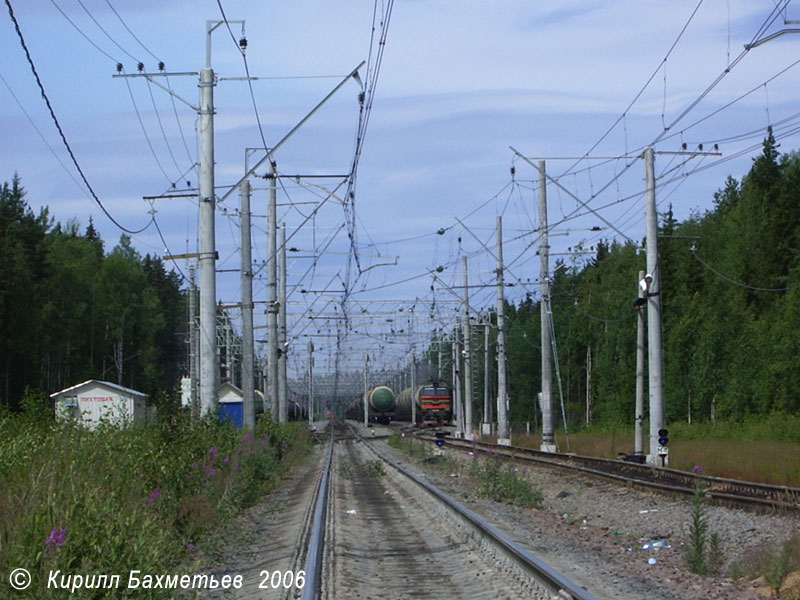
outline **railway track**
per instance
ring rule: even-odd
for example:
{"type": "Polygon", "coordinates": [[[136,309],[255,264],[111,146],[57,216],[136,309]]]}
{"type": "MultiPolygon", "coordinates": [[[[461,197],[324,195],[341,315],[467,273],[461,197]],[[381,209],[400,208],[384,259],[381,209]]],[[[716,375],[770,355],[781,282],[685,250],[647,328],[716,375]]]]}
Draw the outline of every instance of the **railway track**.
{"type": "Polygon", "coordinates": [[[327,451],[326,473],[321,476],[309,540],[304,599],[445,597],[454,598],[515,598],[593,600],[595,596],[563,576],[455,501],[381,454],[352,431],[347,432],[338,424],[327,451]]]}
{"type": "MultiPolygon", "coordinates": [[[[669,595],[671,574],[682,570],[682,560],[678,554],[683,503],[664,502],[655,513],[664,523],[637,510],[635,494],[627,490],[622,493],[627,499],[611,505],[614,519],[599,518],[607,503],[603,495],[620,496],[612,486],[592,486],[580,478],[568,477],[566,496],[596,490],[591,511],[592,526],[586,527],[544,511],[519,511],[511,506],[473,498],[451,467],[427,469],[428,460],[416,461],[380,440],[385,429],[377,429],[374,442],[369,428],[362,439],[351,429],[339,425],[329,427],[309,460],[285,476],[284,484],[263,505],[256,507],[231,531],[230,544],[198,569],[222,581],[225,576],[242,576],[243,588],[207,590],[196,597],[207,598],[311,599],[390,598],[505,598],[580,599],[660,596],[677,599],[715,597],[693,591],[701,582],[681,582],[680,592],[669,595]],[[661,550],[657,566],[639,565],[647,556],[624,546],[636,545],[636,540],[654,537],[674,540],[675,550],[661,550]],[[505,532],[507,538],[427,485],[427,481],[436,482],[505,532]],[[580,584],[569,582],[524,550],[532,551],[580,584]],[[403,473],[373,449],[412,472],[403,473]]],[[[721,511],[740,515],[729,526],[736,536],[748,537],[755,522],[760,531],[770,530],[776,516],[743,515],[734,511],[721,511]]],[[[530,476],[550,480],[547,471],[530,476]]],[[[732,594],[726,597],[752,597],[732,594]]]]}
{"type": "MultiPolygon", "coordinates": [[[[448,447],[456,448],[466,451],[490,451],[494,454],[512,459],[534,463],[550,468],[572,471],[617,482],[623,485],[641,487],[660,492],[684,496],[693,494],[698,483],[704,487],[705,496],[713,503],[753,510],[773,510],[800,511],[800,488],[763,484],[709,476],[667,468],[657,467],[618,460],[590,457],[561,453],[550,453],[522,447],[505,446],[484,442],[464,440],[447,436],[445,440],[448,447]]],[[[418,439],[435,442],[436,438],[429,435],[417,435],[418,439]]]]}
{"type": "MultiPolygon", "coordinates": [[[[324,477],[327,455],[317,450],[307,464],[297,467],[286,479],[286,486],[270,497],[270,509],[252,513],[247,521],[241,525],[243,538],[229,541],[236,551],[221,553],[226,556],[221,563],[208,566],[208,570],[220,581],[225,577],[241,577],[242,587],[209,591],[199,594],[204,600],[287,600],[300,598],[303,592],[306,569],[312,552],[317,551],[313,546],[313,533],[316,510],[316,501],[326,484],[324,477]]],[[[330,433],[320,437],[327,443],[332,437],[330,433]]],[[[328,443],[326,452],[331,448],[328,443]]]]}

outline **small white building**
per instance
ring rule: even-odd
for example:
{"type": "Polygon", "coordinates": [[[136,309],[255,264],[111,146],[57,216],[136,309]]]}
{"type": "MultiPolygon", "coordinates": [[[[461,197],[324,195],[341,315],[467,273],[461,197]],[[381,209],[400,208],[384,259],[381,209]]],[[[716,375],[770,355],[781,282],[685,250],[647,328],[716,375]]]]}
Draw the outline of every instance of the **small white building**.
{"type": "Polygon", "coordinates": [[[74,418],[90,429],[94,429],[100,422],[105,421],[118,425],[149,422],[156,409],[145,404],[148,395],[113,383],[92,379],[57,392],[50,396],[55,402],[55,414],[57,420],[74,418]]]}

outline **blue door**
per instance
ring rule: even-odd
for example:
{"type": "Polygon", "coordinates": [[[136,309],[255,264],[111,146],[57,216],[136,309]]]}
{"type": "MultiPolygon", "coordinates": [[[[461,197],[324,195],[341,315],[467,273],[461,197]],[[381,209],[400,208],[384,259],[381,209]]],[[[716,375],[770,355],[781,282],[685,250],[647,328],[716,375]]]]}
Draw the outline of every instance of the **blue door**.
{"type": "Polygon", "coordinates": [[[242,429],[243,427],[243,402],[233,402],[231,403],[220,403],[219,408],[219,416],[221,421],[231,420],[237,428],[242,429]]]}

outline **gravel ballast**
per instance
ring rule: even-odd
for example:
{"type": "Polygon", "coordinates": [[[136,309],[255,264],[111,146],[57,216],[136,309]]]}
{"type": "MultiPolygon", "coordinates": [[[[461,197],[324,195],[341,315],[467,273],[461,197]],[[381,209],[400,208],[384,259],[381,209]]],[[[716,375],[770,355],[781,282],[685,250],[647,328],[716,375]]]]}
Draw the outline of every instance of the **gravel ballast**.
{"type": "MultiPolygon", "coordinates": [[[[651,598],[682,600],[731,599],[754,600],[770,596],[763,583],[691,574],[686,567],[685,554],[691,515],[691,498],[677,499],[576,474],[560,472],[519,462],[507,465],[543,492],[545,505],[540,509],[527,509],[475,497],[475,483],[467,477],[469,462],[476,459],[461,451],[445,449],[445,455],[453,460],[427,462],[389,447],[383,440],[368,443],[377,444],[395,460],[408,466],[447,493],[471,508],[557,569],[602,598],[651,598]],[[642,549],[655,542],[659,549],[642,549]]],[[[735,563],[742,564],[761,546],[777,547],[796,530],[796,517],[791,515],[758,514],[725,507],[706,506],[709,532],[719,534],[724,556],[723,574],[735,563]]]]}

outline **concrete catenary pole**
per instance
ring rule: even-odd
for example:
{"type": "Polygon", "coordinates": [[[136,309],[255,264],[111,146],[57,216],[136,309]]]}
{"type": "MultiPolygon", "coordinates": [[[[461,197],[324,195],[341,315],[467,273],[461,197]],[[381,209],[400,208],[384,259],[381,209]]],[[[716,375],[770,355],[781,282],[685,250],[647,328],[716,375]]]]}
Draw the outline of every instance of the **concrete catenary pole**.
{"type": "Polygon", "coordinates": [[[281,422],[279,409],[278,362],[277,356],[278,342],[278,311],[277,288],[277,190],[276,186],[277,178],[276,162],[270,161],[269,187],[267,268],[268,274],[268,302],[267,306],[268,326],[267,354],[268,370],[267,377],[269,390],[267,395],[272,408],[272,417],[275,422],[281,422]]]}
{"type": "Polygon", "coordinates": [[[368,378],[369,354],[365,351],[364,358],[364,393],[363,397],[364,409],[364,427],[368,427],[369,417],[369,402],[368,391],[369,393],[368,378]]]}
{"type": "Polygon", "coordinates": [[[412,350],[411,357],[411,392],[410,396],[411,408],[411,420],[412,424],[416,424],[416,389],[417,385],[416,378],[416,361],[415,352],[412,350]]]}
{"type": "Polygon", "coordinates": [[[498,425],[498,445],[511,445],[511,439],[508,420],[508,400],[506,370],[506,347],[504,305],[504,277],[503,254],[502,217],[498,216],[496,220],[497,238],[496,247],[497,265],[497,323],[498,333],[497,342],[498,364],[498,388],[497,403],[498,425]]]}
{"type": "Polygon", "coordinates": [[[482,435],[491,435],[492,431],[491,425],[492,421],[490,409],[491,405],[490,400],[490,368],[491,364],[490,357],[490,327],[487,322],[484,326],[484,399],[482,421],[481,431],[482,435]]]}
{"type": "Polygon", "coordinates": [[[288,354],[287,333],[287,311],[286,296],[287,292],[286,279],[287,275],[286,262],[286,229],[285,224],[281,224],[281,244],[279,252],[279,275],[278,304],[279,308],[278,319],[278,393],[280,417],[280,422],[285,423],[288,419],[288,393],[287,370],[288,354]]]}
{"type": "Polygon", "coordinates": [[[241,274],[242,296],[242,341],[243,345],[242,358],[243,423],[244,430],[252,431],[255,427],[254,380],[254,351],[253,306],[251,237],[250,184],[246,178],[241,184],[241,202],[240,206],[241,228],[241,274]]]}
{"type": "Polygon", "coordinates": [[[443,346],[444,340],[443,331],[440,330],[437,337],[438,341],[438,352],[437,375],[437,381],[441,381],[443,376],[442,366],[443,362],[443,346]]]}
{"type": "Polygon", "coordinates": [[[472,389],[472,366],[471,333],[469,310],[468,267],[468,261],[466,256],[462,256],[463,284],[464,288],[463,305],[464,313],[462,326],[463,330],[464,348],[464,375],[463,379],[464,383],[464,432],[467,439],[473,440],[472,389]]]}
{"type": "Polygon", "coordinates": [[[309,340],[307,345],[308,351],[308,408],[309,424],[313,429],[314,419],[314,404],[313,397],[314,392],[313,379],[313,357],[314,347],[313,342],[309,340]]]}
{"type": "Polygon", "coordinates": [[[200,415],[215,414],[217,409],[218,369],[216,330],[216,266],[215,227],[214,146],[214,88],[216,84],[214,72],[210,67],[210,59],[207,55],[207,65],[200,73],[200,97],[199,123],[200,137],[200,177],[199,186],[200,222],[199,227],[200,325],[200,415]]]}
{"type": "Polygon", "coordinates": [[[189,300],[189,340],[190,378],[191,382],[190,399],[190,406],[191,416],[195,418],[200,414],[198,398],[199,399],[198,389],[199,387],[198,370],[198,336],[197,317],[196,300],[197,292],[195,280],[195,266],[189,265],[189,278],[190,282],[188,302],[189,300]]]}
{"type": "Polygon", "coordinates": [[[555,452],[553,416],[552,405],[552,353],[549,310],[550,298],[549,259],[549,244],[546,191],[546,178],[545,161],[539,161],[538,167],[539,173],[539,184],[538,188],[539,198],[540,236],[541,243],[539,249],[541,264],[540,272],[541,290],[540,316],[541,320],[541,365],[542,391],[541,400],[542,422],[542,435],[541,450],[547,452],[555,452]]]}
{"type": "Polygon", "coordinates": [[[637,304],[637,342],[636,365],[635,406],[635,426],[634,455],[643,455],[644,390],[645,370],[645,334],[644,305],[645,291],[640,283],[644,281],[645,271],[639,271],[637,282],[638,297],[640,300],[637,304]]]}
{"type": "MultiPolygon", "coordinates": [[[[664,428],[663,380],[662,363],[660,273],[658,258],[658,227],[656,207],[654,165],[654,152],[652,147],[647,147],[644,152],[646,179],[646,219],[647,227],[646,250],[646,264],[647,272],[645,276],[648,313],[647,331],[648,335],[649,404],[650,452],[649,463],[659,465],[658,446],[658,431],[664,428]]],[[[668,457],[664,456],[662,464],[667,464],[668,457]]]]}
{"type": "Polygon", "coordinates": [[[459,329],[458,325],[454,328],[453,337],[452,355],[454,379],[453,392],[453,407],[456,424],[456,437],[460,438],[464,438],[464,408],[462,402],[462,394],[461,383],[462,381],[460,363],[461,354],[460,350],[459,329]]]}

